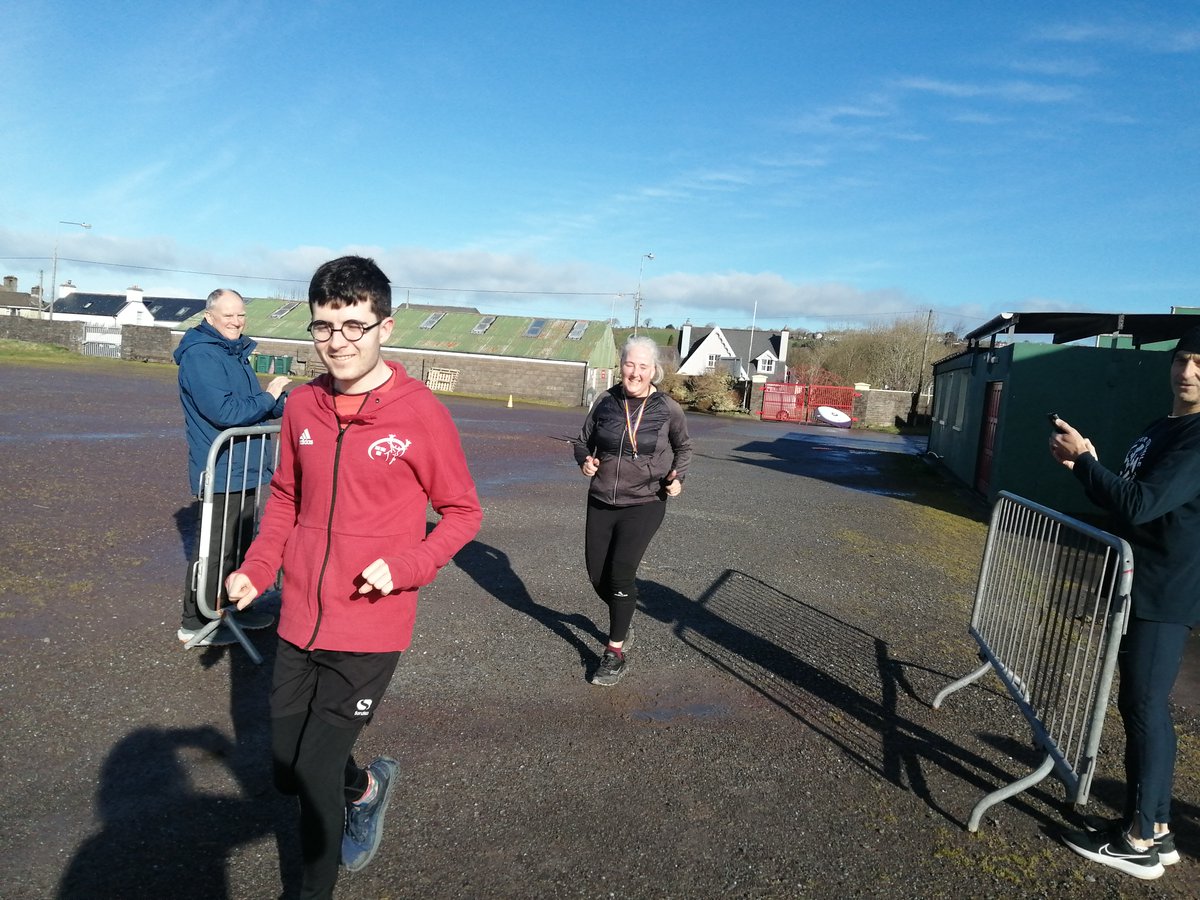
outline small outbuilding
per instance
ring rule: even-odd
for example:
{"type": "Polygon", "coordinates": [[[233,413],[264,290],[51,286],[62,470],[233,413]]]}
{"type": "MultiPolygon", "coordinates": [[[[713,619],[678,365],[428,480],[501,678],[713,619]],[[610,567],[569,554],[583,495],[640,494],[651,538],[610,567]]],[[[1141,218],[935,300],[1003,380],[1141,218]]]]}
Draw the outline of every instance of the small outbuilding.
{"type": "Polygon", "coordinates": [[[1169,412],[1172,398],[1169,383],[1170,352],[1181,335],[1200,321],[1188,315],[1024,312],[1001,314],[965,336],[967,349],[934,363],[934,392],[929,449],[951,473],[991,503],[1002,489],[1075,516],[1097,513],[1072,477],[1050,459],[1048,414],[1056,413],[1092,439],[1105,464],[1118,466],[1127,448],[1150,421],[1169,412]],[[1044,336],[1044,341],[1012,342],[1012,335],[1044,336]]]}

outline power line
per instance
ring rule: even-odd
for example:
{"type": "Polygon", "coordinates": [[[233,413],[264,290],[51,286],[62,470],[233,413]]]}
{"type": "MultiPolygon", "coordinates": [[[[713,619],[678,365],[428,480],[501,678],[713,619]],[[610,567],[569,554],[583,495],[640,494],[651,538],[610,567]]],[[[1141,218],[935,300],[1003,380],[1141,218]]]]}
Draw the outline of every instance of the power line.
{"type": "MultiPolygon", "coordinates": [[[[310,279],[301,279],[278,276],[264,276],[177,269],[76,259],[60,256],[58,261],[103,267],[231,279],[307,284],[310,279]]],[[[390,283],[394,289],[413,291],[515,295],[567,296],[578,297],[624,297],[633,296],[632,292],[582,292],[444,287],[431,287],[390,283]]],[[[42,257],[0,257],[7,261],[50,261],[42,257]]]]}

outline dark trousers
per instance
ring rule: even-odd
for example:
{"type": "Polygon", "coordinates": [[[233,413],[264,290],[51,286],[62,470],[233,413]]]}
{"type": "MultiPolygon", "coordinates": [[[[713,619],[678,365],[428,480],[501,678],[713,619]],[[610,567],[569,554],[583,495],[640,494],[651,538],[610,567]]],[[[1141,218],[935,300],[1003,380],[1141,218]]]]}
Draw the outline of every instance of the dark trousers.
{"type": "Polygon", "coordinates": [[[585,560],[589,578],[597,594],[609,607],[609,641],[621,642],[625,640],[637,603],[636,573],[644,554],[665,516],[666,503],[659,501],[624,507],[612,507],[589,498],[585,530],[585,560]]]}
{"type": "Polygon", "coordinates": [[[1169,705],[1169,697],[1179,671],[1190,628],[1186,625],[1155,622],[1133,618],[1121,643],[1118,659],[1120,676],[1118,704],[1126,732],[1125,763],[1126,785],[1125,821],[1130,823],[1133,837],[1152,838],[1154,822],[1169,823],[1172,787],[1177,748],[1175,731],[1169,705]]]}
{"type": "Polygon", "coordinates": [[[278,640],[270,700],[272,719],[272,754],[274,778],[278,791],[298,797],[303,871],[301,897],[305,900],[329,900],[338,876],[347,804],[360,799],[369,784],[367,772],[356,764],[351,753],[357,737],[379,707],[398,662],[401,653],[361,653],[320,650],[305,651],[282,639],[278,640]]]}
{"type": "MultiPolygon", "coordinates": [[[[240,564],[254,537],[254,525],[256,490],[228,494],[216,493],[213,500],[213,522],[207,556],[205,597],[211,609],[216,609],[216,600],[219,594],[223,595],[223,579],[240,564]]],[[[181,621],[182,627],[189,630],[198,630],[210,620],[201,612],[193,583],[194,570],[201,554],[199,523],[202,502],[198,500],[193,503],[197,531],[194,536],[184,586],[181,621]]],[[[264,589],[268,586],[257,586],[264,589]]]]}
{"type": "Polygon", "coordinates": [[[272,720],[272,759],[276,787],[281,793],[297,796],[299,802],[301,850],[303,863],[301,900],[329,900],[338,876],[346,805],[360,798],[368,785],[367,772],[354,764],[352,749],[362,726],[335,726],[314,714],[305,712],[272,720]]]}

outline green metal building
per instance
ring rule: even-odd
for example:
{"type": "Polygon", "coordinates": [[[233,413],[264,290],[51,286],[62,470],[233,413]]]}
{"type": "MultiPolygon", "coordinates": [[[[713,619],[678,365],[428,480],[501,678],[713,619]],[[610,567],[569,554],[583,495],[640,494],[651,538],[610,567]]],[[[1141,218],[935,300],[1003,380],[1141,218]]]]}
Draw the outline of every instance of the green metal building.
{"type": "Polygon", "coordinates": [[[1152,314],[1049,313],[1005,313],[965,336],[968,349],[934,363],[934,394],[929,449],[947,470],[992,503],[1002,489],[1075,516],[1093,516],[1099,511],[1088,501],[1070,473],[1052,461],[1048,451],[1049,413],[1056,413],[1091,438],[1105,464],[1119,468],[1127,448],[1150,421],[1170,412],[1172,396],[1169,384],[1170,353],[1180,335],[1198,322],[1186,315],[1152,314]],[[1018,334],[1047,336],[1049,341],[1004,343],[997,338],[1018,334]],[[1092,346],[1069,343],[1091,339],[1092,346]]]}

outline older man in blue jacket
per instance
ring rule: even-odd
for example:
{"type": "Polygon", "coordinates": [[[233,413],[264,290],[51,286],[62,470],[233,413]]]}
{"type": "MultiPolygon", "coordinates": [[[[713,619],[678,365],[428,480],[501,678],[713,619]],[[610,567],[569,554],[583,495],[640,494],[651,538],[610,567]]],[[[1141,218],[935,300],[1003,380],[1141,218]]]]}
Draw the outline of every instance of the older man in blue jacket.
{"type": "MultiPolygon", "coordinates": [[[[197,495],[210,448],[218,435],[226,428],[255,425],[281,417],[289,378],[278,375],[263,390],[248,360],[257,343],[242,334],[245,327],[245,300],[235,291],[219,288],[208,295],[204,322],[186,332],[173,356],[179,367],[178,379],[186,429],[190,484],[193,495],[197,495]]],[[[252,537],[256,486],[269,480],[270,470],[259,470],[259,459],[252,458],[247,462],[235,455],[232,471],[228,473],[224,455],[218,459],[214,484],[214,524],[206,593],[209,606],[214,607],[222,573],[235,569],[252,537]],[[239,508],[225,510],[230,498],[239,508]]],[[[200,611],[191,576],[200,552],[198,537],[193,544],[184,591],[181,625],[176,637],[184,644],[208,623],[200,611]]],[[[274,622],[270,614],[249,610],[236,614],[242,628],[265,628],[274,622]]],[[[235,638],[223,626],[207,635],[200,645],[231,643],[235,638]]]]}

